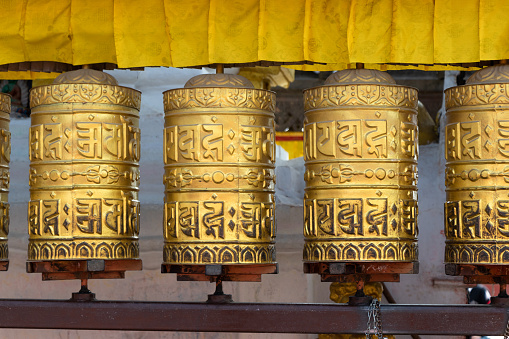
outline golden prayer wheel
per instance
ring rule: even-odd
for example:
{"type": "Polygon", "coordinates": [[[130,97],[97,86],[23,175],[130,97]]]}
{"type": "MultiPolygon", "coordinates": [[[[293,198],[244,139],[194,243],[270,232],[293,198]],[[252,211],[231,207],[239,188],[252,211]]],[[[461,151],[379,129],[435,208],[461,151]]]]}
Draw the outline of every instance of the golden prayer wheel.
{"type": "MultiPolygon", "coordinates": [[[[7,261],[8,257],[8,249],[7,238],[9,231],[9,224],[10,220],[9,216],[10,208],[8,201],[8,196],[10,177],[9,167],[11,147],[11,136],[9,128],[11,107],[11,97],[7,94],[0,93],[0,261],[7,261]]],[[[8,269],[1,264],[0,264],[0,270],[8,269]]]]}
{"type": "Polygon", "coordinates": [[[119,86],[115,78],[105,73],[88,69],[63,73],[55,79],[52,85],[37,87],[31,90],[30,103],[32,109],[29,139],[30,173],[30,201],[28,207],[29,238],[28,259],[34,261],[80,259],[136,259],[139,255],[138,238],[140,223],[140,203],[138,199],[140,146],[139,112],[141,93],[132,89],[119,86]]]}
{"type": "Polygon", "coordinates": [[[221,74],[198,75],[188,81],[184,88],[171,90],[164,92],[165,123],[164,128],[165,199],[164,210],[164,264],[269,264],[275,262],[274,240],[275,236],[274,175],[275,150],[274,129],[275,94],[271,91],[255,89],[248,80],[238,75],[221,74]]]}
{"type": "Polygon", "coordinates": [[[388,73],[364,69],[353,69],[334,73],[326,80],[325,85],[305,90],[304,151],[305,169],[304,230],[305,239],[304,262],[412,262],[417,260],[417,136],[417,89],[396,85],[394,80],[388,73]]]}
{"type": "Polygon", "coordinates": [[[464,85],[451,88],[445,91],[446,106],[445,127],[446,186],[445,223],[446,246],[445,253],[445,262],[453,264],[509,264],[509,86],[509,65],[500,65],[483,69],[473,74],[464,85]]]}

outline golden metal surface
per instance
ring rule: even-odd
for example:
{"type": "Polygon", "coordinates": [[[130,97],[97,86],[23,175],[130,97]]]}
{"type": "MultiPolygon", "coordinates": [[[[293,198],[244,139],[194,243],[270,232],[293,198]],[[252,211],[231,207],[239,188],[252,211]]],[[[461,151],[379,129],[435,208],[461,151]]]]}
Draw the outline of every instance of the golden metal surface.
{"type": "Polygon", "coordinates": [[[504,264],[509,262],[509,84],[509,64],[485,68],[473,74],[465,85],[451,88],[445,91],[446,100],[445,135],[446,177],[445,230],[446,238],[445,263],[504,264]]]}
{"type": "Polygon", "coordinates": [[[276,87],[288,88],[291,83],[295,80],[295,70],[283,67],[277,66],[271,66],[267,67],[241,67],[238,74],[246,78],[253,84],[255,88],[262,89],[266,89],[270,90],[272,87],[276,87]]]}
{"type": "Polygon", "coordinates": [[[29,136],[30,176],[30,190],[31,198],[28,208],[29,237],[28,260],[93,259],[133,259],[139,256],[138,241],[140,204],[138,200],[140,144],[139,118],[140,92],[119,86],[114,78],[101,72],[88,69],[65,73],[56,79],[53,85],[34,88],[31,93],[31,126],[29,136]]]}
{"type": "Polygon", "coordinates": [[[10,179],[9,165],[11,149],[11,134],[9,129],[11,106],[11,97],[7,94],[0,93],[0,260],[8,260],[8,246],[7,239],[9,231],[9,226],[10,218],[9,214],[10,210],[10,206],[8,202],[8,195],[10,179]]]}
{"type": "Polygon", "coordinates": [[[164,223],[164,263],[200,264],[217,263],[225,264],[271,263],[275,261],[274,169],[275,153],[274,126],[275,94],[269,91],[254,89],[247,79],[239,76],[226,74],[199,75],[188,81],[184,88],[164,92],[165,126],[164,130],[165,196],[164,223]]]}
{"type": "Polygon", "coordinates": [[[304,260],[310,262],[337,261],[399,261],[408,262],[417,260],[417,138],[417,89],[396,85],[387,73],[364,69],[339,71],[331,75],[324,86],[305,90],[304,151],[306,188],[304,202],[304,233],[305,237],[304,260]]]}
{"type": "Polygon", "coordinates": [[[439,138],[438,132],[437,130],[437,126],[424,105],[419,100],[418,105],[418,119],[419,141],[419,145],[426,145],[432,143],[438,142],[439,138]]]}
{"type": "Polygon", "coordinates": [[[83,103],[88,104],[93,103],[125,106],[139,111],[141,98],[140,92],[130,88],[119,86],[116,80],[112,76],[102,72],[89,69],[83,69],[81,70],[64,73],[56,78],[51,85],[36,87],[31,90],[30,101],[30,107],[36,107],[44,105],[67,103],[83,103]]]}

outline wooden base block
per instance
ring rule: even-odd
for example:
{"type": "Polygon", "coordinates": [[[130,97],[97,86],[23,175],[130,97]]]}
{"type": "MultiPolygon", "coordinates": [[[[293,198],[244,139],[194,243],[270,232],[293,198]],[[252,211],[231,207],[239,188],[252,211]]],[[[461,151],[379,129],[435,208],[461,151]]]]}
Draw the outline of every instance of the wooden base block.
{"type": "Polygon", "coordinates": [[[7,271],[9,266],[9,260],[0,260],[0,271],[7,271]]]}
{"type": "Polygon", "coordinates": [[[320,274],[322,282],[356,282],[362,279],[366,282],[399,282],[400,278],[400,274],[416,274],[420,271],[418,262],[331,262],[304,262],[304,273],[309,273],[320,274]]]}
{"type": "Polygon", "coordinates": [[[207,281],[214,282],[219,279],[223,281],[233,281],[256,282],[260,282],[262,274],[278,274],[278,266],[277,262],[272,264],[215,264],[201,265],[191,264],[187,265],[183,264],[161,264],[161,273],[173,273],[177,274],[177,281],[207,281]]]}
{"type": "Polygon", "coordinates": [[[125,277],[125,271],[137,271],[142,270],[142,263],[141,259],[117,259],[113,260],[93,259],[87,260],[66,260],[44,261],[27,261],[26,267],[27,273],[42,273],[42,280],[57,280],[86,279],[119,279],[125,277]]]}
{"type": "Polygon", "coordinates": [[[509,265],[478,264],[457,264],[449,263],[445,265],[445,271],[446,275],[457,276],[463,276],[464,284],[509,284],[509,265]]]}

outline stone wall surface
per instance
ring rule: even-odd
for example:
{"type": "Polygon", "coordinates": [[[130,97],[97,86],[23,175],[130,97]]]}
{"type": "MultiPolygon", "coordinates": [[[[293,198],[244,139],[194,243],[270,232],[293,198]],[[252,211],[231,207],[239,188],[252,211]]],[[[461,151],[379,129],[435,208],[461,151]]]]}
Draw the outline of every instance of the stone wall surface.
{"type": "MultiPolygon", "coordinates": [[[[88,283],[90,288],[100,300],[198,301],[204,301],[209,293],[213,293],[214,285],[206,282],[177,282],[175,275],[160,273],[163,243],[162,231],[163,201],[163,160],[162,151],[163,113],[162,92],[168,89],[180,87],[191,77],[202,72],[195,70],[149,69],[143,72],[111,71],[121,85],[135,88],[143,92],[141,114],[141,176],[140,199],[142,203],[141,217],[140,250],[144,268],[142,272],[127,272],[124,280],[93,280],[88,283]]],[[[302,274],[302,249],[304,243],[302,233],[303,162],[302,158],[288,161],[278,160],[276,173],[277,181],[277,260],[280,266],[280,274],[263,276],[261,283],[224,282],[225,293],[231,293],[236,302],[290,302],[294,303],[329,302],[329,283],[322,283],[318,276],[302,274]]],[[[386,284],[398,303],[465,303],[464,290],[460,280],[448,278],[444,275],[443,258],[444,241],[443,228],[443,202],[445,197],[443,179],[443,162],[437,144],[421,147],[419,163],[419,225],[420,275],[402,276],[400,283],[386,284]]],[[[28,133],[30,119],[12,121],[11,189],[9,198],[11,205],[11,223],[9,239],[10,259],[9,271],[1,272],[0,297],[6,298],[67,299],[80,288],[79,281],[56,281],[42,282],[39,274],[25,274],[26,251],[28,242],[27,227],[27,203],[29,199],[28,174],[28,133]]],[[[181,333],[156,332],[76,331],[54,330],[10,330],[1,330],[1,338],[169,338],[316,338],[316,335],[181,333]]]]}

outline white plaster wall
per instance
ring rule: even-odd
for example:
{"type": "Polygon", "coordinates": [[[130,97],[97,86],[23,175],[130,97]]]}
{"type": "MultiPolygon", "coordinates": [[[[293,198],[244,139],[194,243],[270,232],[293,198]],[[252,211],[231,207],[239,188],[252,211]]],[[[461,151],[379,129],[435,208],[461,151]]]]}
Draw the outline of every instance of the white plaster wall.
{"type": "MultiPolygon", "coordinates": [[[[206,282],[177,282],[175,275],[160,273],[163,242],[162,232],[163,176],[162,146],[163,114],[162,92],[168,89],[180,87],[191,77],[202,72],[198,70],[148,69],[143,72],[119,71],[111,72],[122,84],[143,91],[141,114],[141,184],[140,197],[142,208],[140,247],[144,270],[140,272],[127,272],[125,280],[93,280],[88,284],[100,300],[204,301],[209,293],[213,293],[214,285],[206,282]]],[[[277,166],[277,259],[280,265],[280,274],[263,276],[261,283],[224,282],[224,292],[233,294],[233,299],[238,302],[329,302],[329,283],[322,283],[317,275],[303,275],[301,262],[303,242],[302,230],[303,162],[302,158],[289,161],[278,160],[277,166]]],[[[419,169],[419,221],[420,275],[402,276],[400,283],[387,284],[391,292],[399,303],[464,303],[464,289],[460,280],[444,276],[443,255],[444,244],[443,225],[443,211],[444,191],[442,154],[438,145],[429,145],[420,148],[419,169]]],[[[27,203],[29,199],[28,174],[28,133],[30,119],[12,121],[11,193],[9,197],[11,204],[11,232],[9,237],[10,259],[10,268],[8,272],[0,272],[0,298],[68,299],[72,293],[79,290],[79,281],[58,281],[42,282],[40,274],[26,274],[25,269],[27,242],[27,203]]],[[[316,338],[316,335],[181,333],[155,332],[110,332],[47,330],[0,330],[1,338],[156,338],[316,338]]]]}

